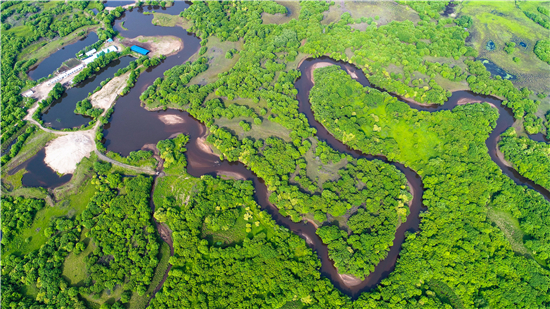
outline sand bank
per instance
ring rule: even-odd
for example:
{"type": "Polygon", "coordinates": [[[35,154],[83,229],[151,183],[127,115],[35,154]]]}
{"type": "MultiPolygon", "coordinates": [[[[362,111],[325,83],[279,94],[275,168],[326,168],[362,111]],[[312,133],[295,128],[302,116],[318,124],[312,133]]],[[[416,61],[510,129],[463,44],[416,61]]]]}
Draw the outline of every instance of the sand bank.
{"type": "Polygon", "coordinates": [[[87,134],[82,133],[80,134],[71,134],[62,136],[50,142],[45,148],[45,163],[54,170],[59,173],[64,174],[74,173],[77,165],[84,157],[88,157],[91,152],[95,149],[95,144],[92,138],[87,134]]]}

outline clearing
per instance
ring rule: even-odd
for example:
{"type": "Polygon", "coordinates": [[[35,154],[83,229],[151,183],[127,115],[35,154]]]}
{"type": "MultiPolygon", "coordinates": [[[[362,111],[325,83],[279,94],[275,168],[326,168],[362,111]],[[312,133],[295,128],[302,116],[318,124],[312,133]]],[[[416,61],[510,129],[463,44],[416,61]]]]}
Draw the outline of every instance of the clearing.
{"type": "Polygon", "coordinates": [[[105,110],[109,109],[115,101],[118,96],[121,92],[126,86],[128,77],[130,74],[130,72],[125,73],[125,74],[115,77],[111,80],[99,91],[95,93],[90,97],[90,101],[94,108],[101,108],[105,110]]]}
{"type": "Polygon", "coordinates": [[[81,133],[66,135],[59,137],[48,144],[45,149],[46,155],[44,160],[46,164],[58,173],[65,174],[74,173],[77,165],[84,157],[88,157],[89,155],[95,148],[94,138],[89,134],[81,133]]]}

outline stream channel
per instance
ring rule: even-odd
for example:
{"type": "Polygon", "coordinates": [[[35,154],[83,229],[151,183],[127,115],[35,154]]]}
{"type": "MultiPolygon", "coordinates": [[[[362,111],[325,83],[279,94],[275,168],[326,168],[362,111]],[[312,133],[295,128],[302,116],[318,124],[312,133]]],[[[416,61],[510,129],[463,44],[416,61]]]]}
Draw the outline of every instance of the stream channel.
{"type": "MultiPolygon", "coordinates": [[[[412,170],[399,163],[387,161],[384,157],[365,154],[351,149],[336,139],[314,118],[309,101],[309,91],[313,85],[308,77],[312,74],[311,66],[318,62],[329,62],[357,75],[356,80],[364,86],[372,87],[363,72],[349,64],[333,60],[326,57],[304,60],[299,68],[303,76],[295,83],[298,90],[299,111],[307,116],[310,126],[316,127],[319,140],[326,141],[332,148],[357,158],[378,159],[393,165],[406,175],[414,195],[407,221],[398,227],[393,244],[386,258],[381,261],[370,275],[358,285],[348,286],[343,282],[328,255],[328,250],[316,233],[313,224],[302,222],[296,223],[281,215],[276,207],[268,201],[269,193],[263,181],[250,171],[241,163],[235,162],[219,161],[219,156],[201,150],[199,138],[204,138],[207,131],[204,125],[192,117],[187,112],[174,110],[148,112],[141,106],[139,97],[142,92],[167,70],[183,63],[200,48],[200,40],[179,27],[168,28],[151,25],[152,15],[140,14],[145,10],[152,10],[146,7],[128,11],[115,21],[115,29],[125,37],[133,38],[139,35],[171,35],[181,38],[184,43],[184,48],[174,55],[168,57],[159,65],[144,72],[128,94],[118,99],[111,121],[104,129],[106,149],[126,155],[133,151],[156,144],[160,140],[182,133],[188,134],[190,139],[187,149],[188,173],[195,177],[203,175],[238,174],[244,178],[253,182],[256,189],[255,197],[262,209],[267,211],[278,224],[289,229],[306,240],[312,249],[316,251],[322,263],[320,271],[323,276],[329,278],[336,288],[355,299],[362,293],[377,286],[380,281],[388,276],[393,270],[407,231],[415,232],[419,230],[419,213],[423,209],[422,202],[423,185],[420,177],[412,170]],[[120,25],[122,21],[128,30],[124,30],[120,25]],[[178,121],[166,121],[174,118],[178,121]]],[[[461,98],[471,102],[486,102],[494,104],[498,108],[499,116],[496,127],[492,132],[486,142],[490,157],[501,169],[504,173],[520,185],[525,185],[541,193],[546,199],[550,200],[550,194],[547,190],[520,175],[514,169],[507,166],[497,155],[498,136],[514,123],[512,112],[501,104],[501,100],[488,96],[477,95],[467,91],[459,91],[454,93],[443,106],[423,106],[412,103],[407,103],[411,108],[431,112],[453,109],[461,98]]],[[[177,8],[169,8],[171,14],[176,14],[185,9],[189,3],[177,2],[177,8]]]]}

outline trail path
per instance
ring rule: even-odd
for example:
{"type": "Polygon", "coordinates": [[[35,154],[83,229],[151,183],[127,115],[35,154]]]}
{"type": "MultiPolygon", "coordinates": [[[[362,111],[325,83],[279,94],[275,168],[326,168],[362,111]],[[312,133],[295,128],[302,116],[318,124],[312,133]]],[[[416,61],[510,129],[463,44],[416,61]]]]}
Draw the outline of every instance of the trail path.
{"type": "MultiPolygon", "coordinates": [[[[90,129],[81,131],[60,131],[47,128],[43,126],[38,122],[31,117],[38,108],[38,100],[28,111],[28,112],[24,119],[32,123],[44,131],[50,133],[60,136],[71,135],[84,135],[90,138],[92,141],[95,141],[95,137],[99,128],[99,121],[90,129]]],[[[97,149],[97,145],[94,142],[93,151],[97,154],[98,158],[102,160],[121,167],[137,172],[151,175],[155,175],[156,173],[153,169],[144,167],[137,167],[122,163],[108,157],[102,153],[97,149]]],[[[107,111],[106,108],[102,115],[103,117],[107,111]]]]}

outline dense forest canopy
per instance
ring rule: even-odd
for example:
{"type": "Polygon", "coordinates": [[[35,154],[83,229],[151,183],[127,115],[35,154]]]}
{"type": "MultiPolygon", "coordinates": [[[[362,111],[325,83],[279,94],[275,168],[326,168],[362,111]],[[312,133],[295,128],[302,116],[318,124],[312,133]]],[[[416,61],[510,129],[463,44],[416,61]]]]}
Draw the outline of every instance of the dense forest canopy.
{"type": "MultiPolygon", "coordinates": [[[[480,14],[471,13],[473,4],[444,1],[401,1],[386,3],[235,1],[194,1],[172,15],[155,12],[174,3],[162,1],[129,2],[130,7],[111,8],[97,1],[33,2],[4,1],[1,5],[2,37],[2,165],[10,168],[2,174],[2,308],[54,308],[246,308],[257,307],[294,308],[544,308],[550,306],[550,203],[544,193],[516,183],[490,158],[487,140],[499,122],[499,109],[483,102],[455,106],[452,110],[420,111],[419,105],[443,105],[457,88],[501,99],[517,121],[499,137],[497,149],[520,175],[550,190],[550,148],[547,141],[534,141],[533,134],[550,136],[549,89],[534,81],[547,75],[528,75],[517,67],[517,81],[501,77],[482,59],[491,45],[506,69],[524,62],[548,69],[549,3],[519,3],[515,9],[534,34],[528,35],[511,26],[515,36],[497,47],[480,27],[486,5],[493,5],[492,20],[510,12],[505,3],[479,4],[480,14]],[[165,71],[140,90],[134,87],[144,72],[152,72],[167,59],[163,55],[137,56],[127,48],[98,57],[75,76],[72,83],[86,82],[108,64],[126,54],[138,58],[113,76],[126,76],[114,100],[137,90],[141,105],[150,110],[182,109],[201,123],[201,137],[179,132],[126,156],[107,152],[103,133],[117,108],[95,108],[90,97],[74,103],[73,112],[95,118],[88,127],[95,150],[79,163],[70,182],[55,189],[34,188],[22,186],[26,166],[21,165],[62,132],[45,129],[39,115],[64,95],[67,85],[54,84],[40,102],[21,95],[48,79],[32,81],[26,72],[57,49],[94,30],[100,40],[75,54],[82,59],[82,53],[100,47],[109,39],[125,40],[112,26],[124,14],[154,14],[153,21],[184,29],[201,39],[196,54],[165,71]],[[359,281],[369,278],[388,256],[400,227],[410,222],[413,197],[421,198],[420,226],[407,230],[395,265],[377,282],[352,298],[319,271],[323,265],[306,234],[293,232],[274,219],[278,213],[295,223],[309,221],[339,275],[359,281]],[[191,143],[201,144],[217,155],[215,165],[238,162],[262,181],[236,180],[234,176],[190,176],[191,143]],[[304,60],[323,57],[349,64],[364,73],[370,85],[360,85],[354,72],[330,65],[312,70],[310,77],[299,69],[304,60]],[[313,85],[305,103],[314,113],[310,120],[302,111],[297,80],[310,78],[313,85]],[[415,171],[421,178],[422,192],[416,192],[397,162],[415,171]],[[322,139],[312,122],[316,121],[342,145],[341,149],[322,139]],[[267,190],[266,201],[259,199],[259,190],[267,190]]],[[[103,81],[94,93],[109,85],[111,79],[103,81]]]]}

